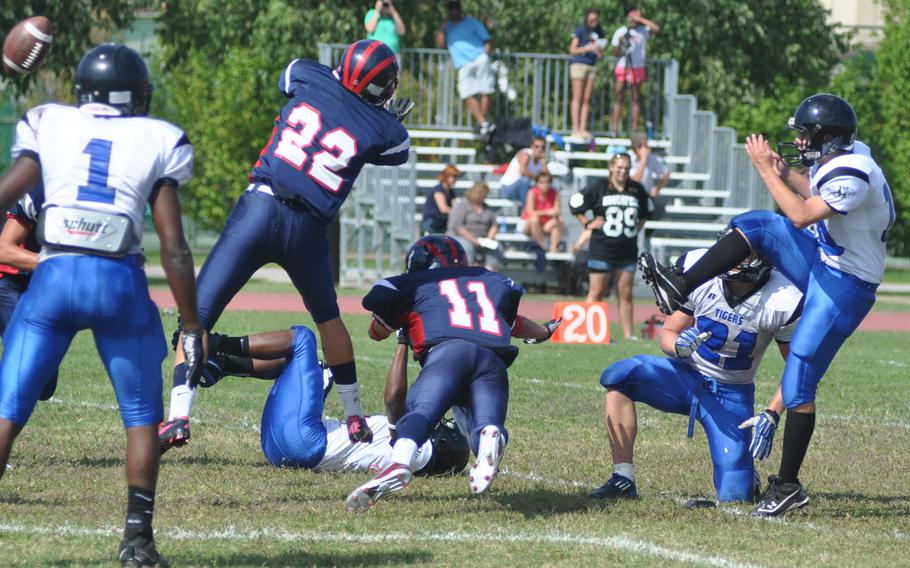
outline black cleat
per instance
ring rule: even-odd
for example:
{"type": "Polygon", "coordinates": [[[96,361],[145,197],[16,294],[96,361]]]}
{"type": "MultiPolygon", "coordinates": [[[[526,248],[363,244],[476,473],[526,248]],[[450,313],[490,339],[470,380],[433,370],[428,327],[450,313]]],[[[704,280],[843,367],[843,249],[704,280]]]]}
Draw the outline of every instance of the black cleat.
{"type": "Polygon", "coordinates": [[[160,423],[158,432],[160,451],[162,454],[173,447],[180,447],[186,444],[191,439],[189,417],[181,417],[170,421],[160,423]]]}
{"type": "Polygon", "coordinates": [[[168,568],[170,565],[166,558],[159,554],[155,547],[154,541],[141,536],[137,536],[128,540],[124,539],[120,544],[119,559],[122,567],[136,568],[145,567],[151,567],[168,568]]]}
{"type": "Polygon", "coordinates": [[[644,252],[639,256],[638,264],[645,282],[652,290],[660,310],[663,314],[670,315],[677,310],[685,303],[688,293],[686,284],[681,275],[672,268],[663,267],[656,261],[650,253],[644,252]]]}
{"type": "Polygon", "coordinates": [[[592,491],[588,497],[599,499],[633,499],[638,497],[636,484],[631,480],[614,472],[610,479],[602,486],[592,491]]]}
{"type": "Polygon", "coordinates": [[[783,482],[779,476],[769,476],[769,484],[752,513],[754,516],[769,517],[779,516],[789,511],[806,506],[809,502],[809,498],[801,484],[797,482],[783,482]]]}

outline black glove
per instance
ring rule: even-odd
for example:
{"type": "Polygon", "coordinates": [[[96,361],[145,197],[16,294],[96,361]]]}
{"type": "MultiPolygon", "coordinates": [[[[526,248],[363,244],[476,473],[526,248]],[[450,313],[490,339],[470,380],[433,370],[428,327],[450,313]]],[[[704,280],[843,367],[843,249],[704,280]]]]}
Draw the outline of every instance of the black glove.
{"type": "Polygon", "coordinates": [[[411,98],[399,98],[391,101],[389,105],[388,110],[396,117],[399,122],[402,122],[415,105],[411,98]]]}
{"type": "Polygon", "coordinates": [[[542,343],[550,339],[555,331],[560,325],[562,321],[562,317],[549,321],[542,325],[547,329],[548,334],[545,338],[541,339],[534,339],[532,338],[524,339],[524,343],[529,344],[537,344],[542,343]]]}
{"type": "Polygon", "coordinates": [[[410,347],[411,344],[407,328],[400,328],[397,332],[397,341],[399,345],[405,345],[410,347]]]}
{"type": "Polygon", "coordinates": [[[204,350],[203,338],[204,334],[203,330],[189,330],[183,329],[182,344],[184,352],[188,383],[191,388],[195,389],[199,382],[205,363],[206,356],[204,350]]]}

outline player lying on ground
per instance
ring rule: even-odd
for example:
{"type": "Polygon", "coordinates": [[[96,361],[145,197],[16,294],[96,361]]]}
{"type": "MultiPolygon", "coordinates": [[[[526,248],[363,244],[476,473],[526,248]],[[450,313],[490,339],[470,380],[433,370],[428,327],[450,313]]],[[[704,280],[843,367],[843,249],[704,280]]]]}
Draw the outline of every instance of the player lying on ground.
{"type": "Polygon", "coordinates": [[[661,311],[669,314],[683,304],[691,292],[715,276],[733,268],[754,250],[766,255],[781,272],[806,295],[802,319],[794,335],[781,382],[783,402],[788,410],[779,475],[770,477],[770,484],[753,514],[772,516],[806,505],[809,499],[797,478],[815,427],[815,401],[818,384],[841,346],[863,320],[875,301],[875,291],[883,275],[887,233],[896,216],[888,183],[865,145],[855,141],[857,117],[848,103],[833,94],[812,95],[801,103],[787,125],[799,133],[794,144],[786,145],[797,150],[799,161],[784,161],[760,134],[748,137],[745,149],[783,216],[767,211],[753,211],[735,217],[731,223],[734,228],[684,274],[658,264],[648,253],[640,257],[643,276],[653,290],[661,311]],[[797,165],[808,167],[808,171],[790,169],[797,165]],[[815,224],[815,234],[806,228],[815,224]]]}
{"type": "MultiPolygon", "coordinates": [[[[407,100],[389,103],[398,86],[398,62],[389,47],[376,40],[361,40],[349,46],[335,70],[311,60],[295,59],[289,63],[278,79],[278,89],[288,100],[275,119],[275,126],[249,176],[251,183],[239,199],[215,245],[203,265],[198,280],[199,312],[203,327],[211,330],[230,300],[260,267],[273,261],[287,272],[316,323],[323,350],[343,403],[347,427],[352,440],[369,442],[370,433],[363,421],[352,342],[340,316],[334,286],[327,231],[365,164],[399,165],[408,161],[410,136],[400,122],[413,105],[407,100]]],[[[195,390],[186,384],[185,369],[178,355],[175,364],[168,422],[159,429],[163,447],[186,444],[190,436],[189,419],[195,390]]]]}
{"type": "Polygon", "coordinates": [[[193,260],[183,235],[177,189],[192,175],[193,149],[183,131],[168,123],[147,117],[152,88],[146,64],[137,53],[123,45],[105,44],[86,53],[76,70],[75,89],[78,108],[51,103],[29,110],[17,126],[17,137],[13,150],[16,161],[0,181],[0,207],[7,209],[43,179],[46,200],[37,227],[43,246],[35,272],[5,334],[3,358],[0,364],[0,476],[4,471],[14,439],[27,422],[48,379],[57,368],[77,331],[91,328],[99,352],[117,396],[126,435],[127,518],[119,554],[123,566],[164,566],[168,564],[155,549],[152,524],[159,460],[157,429],[163,414],[161,364],[167,352],[159,312],[149,296],[140,246],[144,213],[148,203],[161,243],[162,264],[185,326],[179,349],[187,362],[188,380],[196,381],[205,358],[202,332],[197,315],[193,260]]]}
{"type": "MultiPolygon", "coordinates": [[[[305,327],[298,326],[291,329],[237,337],[212,334],[210,341],[210,356],[199,386],[211,387],[227,375],[246,376],[275,381],[265,404],[262,416],[261,444],[264,455],[272,465],[286,467],[301,467],[317,471],[340,472],[380,471],[389,465],[392,449],[389,422],[385,416],[367,416],[366,420],[373,434],[373,439],[367,443],[351,441],[345,424],[337,420],[323,418],[324,400],[332,386],[330,370],[322,368],[318,360],[316,339],[312,331],[305,327]]],[[[452,422],[440,422],[415,456],[415,470],[429,475],[463,470],[469,459],[468,441],[452,422]]]]}
{"type": "MultiPolygon", "coordinates": [[[[694,420],[702,424],[708,441],[714,468],[714,484],[720,501],[754,500],[759,483],[752,456],[762,459],[770,453],[773,431],[784,408],[779,392],[761,416],[761,431],[750,448],[754,398],[754,378],[761,360],[772,339],[776,340],[784,359],[799,318],[802,294],[780,273],[772,270],[769,260],[754,252],[736,268],[705,283],[691,293],[687,302],[666,319],[660,338],[661,349],[670,357],[639,355],[612,364],[603,372],[600,383],[606,388],[605,413],[613,463],[613,475],[603,486],[590,493],[595,498],[631,498],[637,496],[633,462],[633,452],[637,429],[635,402],[643,402],[659,410],[689,416],[689,438],[693,435],[694,420]]],[[[690,267],[706,252],[702,249],[683,255],[676,265],[690,267]]]]}
{"type": "Polygon", "coordinates": [[[363,306],[374,315],[368,334],[376,341],[385,340],[395,329],[404,328],[410,339],[415,357],[422,369],[407,394],[404,416],[396,423],[397,438],[389,466],[349,495],[344,504],[349,511],[364,511],[384,495],[404,489],[411,482],[414,457],[436,424],[451,407],[459,406],[465,409],[470,425],[469,437],[476,460],[468,471],[471,492],[484,493],[496,475],[508,438],[505,423],[508,400],[507,368],[516,358],[518,349],[510,344],[512,335],[534,343],[548,340],[560,322],[539,325],[517,314],[523,289],[512,280],[480,267],[469,267],[465,251],[454,237],[430,235],[417,240],[407,253],[405,273],[376,283],[363,300],[363,306]]]}
{"type": "MultiPolygon", "coordinates": [[[[34,229],[37,223],[37,216],[44,204],[44,185],[39,184],[20,199],[15,208],[7,214],[7,218],[0,233],[0,334],[4,333],[10,322],[14,311],[29,284],[33,272],[37,266],[40,247],[34,229]]],[[[56,389],[58,373],[55,369],[39,396],[39,400],[44,401],[52,397],[56,389]]]]}

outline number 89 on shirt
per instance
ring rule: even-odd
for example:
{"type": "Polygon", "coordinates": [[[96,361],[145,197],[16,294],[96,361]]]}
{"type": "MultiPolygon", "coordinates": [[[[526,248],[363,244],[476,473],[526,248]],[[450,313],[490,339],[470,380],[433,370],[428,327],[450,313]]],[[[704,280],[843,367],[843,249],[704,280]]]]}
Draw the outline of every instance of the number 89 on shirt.
{"type": "Polygon", "coordinates": [[[555,302],[553,309],[553,318],[563,317],[563,323],[556,331],[551,339],[554,343],[579,344],[610,344],[609,311],[607,302],[555,302]]]}

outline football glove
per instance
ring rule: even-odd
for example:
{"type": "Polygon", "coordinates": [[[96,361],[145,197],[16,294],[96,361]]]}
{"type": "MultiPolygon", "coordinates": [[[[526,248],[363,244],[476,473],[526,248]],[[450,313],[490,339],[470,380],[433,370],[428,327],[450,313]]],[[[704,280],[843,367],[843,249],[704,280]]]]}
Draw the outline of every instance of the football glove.
{"type": "Polygon", "coordinates": [[[403,122],[405,118],[414,107],[415,105],[411,98],[399,98],[390,101],[388,109],[397,119],[399,122],[403,122]]]}
{"type": "Polygon", "coordinates": [[[560,318],[554,319],[542,324],[546,329],[548,333],[545,338],[541,339],[528,338],[524,339],[524,343],[530,345],[537,344],[545,342],[550,339],[556,330],[561,324],[562,320],[560,316],[560,318]]]}
{"type": "Polygon", "coordinates": [[[397,334],[397,341],[399,345],[411,346],[410,340],[407,328],[402,328],[398,329],[397,334]]]}
{"type": "Polygon", "coordinates": [[[365,417],[356,415],[351,415],[346,418],[347,427],[349,438],[353,443],[368,443],[372,442],[373,434],[367,423],[365,417]]]}
{"type": "Polygon", "coordinates": [[[754,428],[749,448],[749,451],[754,459],[762,460],[770,455],[773,443],[773,438],[777,428],[780,417],[778,413],[770,409],[766,409],[762,413],[743,422],[739,425],[739,429],[754,428]]]}
{"type": "Polygon", "coordinates": [[[711,337],[712,331],[699,332],[698,327],[691,327],[684,330],[679,334],[675,343],[675,351],[678,358],[683,359],[689,358],[701,345],[711,337]]]}
{"type": "Polygon", "coordinates": [[[206,361],[206,357],[203,340],[204,330],[189,330],[183,329],[181,343],[183,348],[187,373],[187,380],[190,387],[195,389],[199,382],[206,361]]]}

